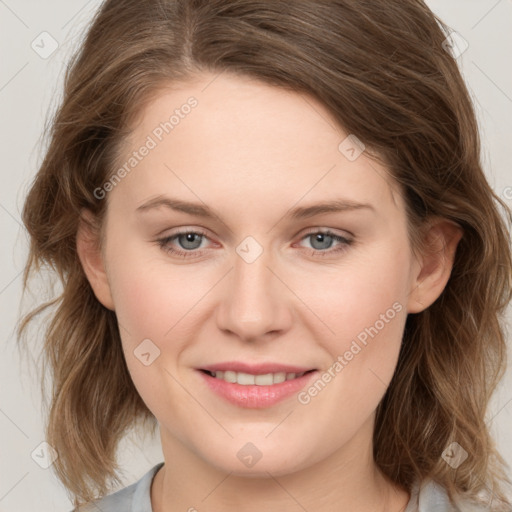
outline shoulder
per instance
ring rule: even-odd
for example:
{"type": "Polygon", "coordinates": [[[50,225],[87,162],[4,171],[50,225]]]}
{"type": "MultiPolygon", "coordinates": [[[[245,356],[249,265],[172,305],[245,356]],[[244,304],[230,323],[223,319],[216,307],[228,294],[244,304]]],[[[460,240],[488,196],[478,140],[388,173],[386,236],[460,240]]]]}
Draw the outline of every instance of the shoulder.
{"type": "Polygon", "coordinates": [[[152,512],[150,493],[151,485],[153,478],[158,470],[165,463],[161,462],[153,467],[136,482],[126,487],[106,496],[70,512],[96,512],[100,510],[103,512],[152,512]]]}
{"type": "Polygon", "coordinates": [[[485,505],[476,503],[462,498],[455,499],[455,503],[450,502],[446,489],[432,480],[428,479],[420,483],[416,482],[411,490],[411,499],[405,511],[403,512],[482,512],[490,510],[485,505]]]}

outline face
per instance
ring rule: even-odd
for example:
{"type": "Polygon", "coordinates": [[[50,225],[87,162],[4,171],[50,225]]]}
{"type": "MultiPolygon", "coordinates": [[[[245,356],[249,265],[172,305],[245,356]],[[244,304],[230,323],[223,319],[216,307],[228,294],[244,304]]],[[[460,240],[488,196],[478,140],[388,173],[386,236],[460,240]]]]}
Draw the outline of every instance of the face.
{"type": "Polygon", "coordinates": [[[143,400],[159,421],[164,449],[186,451],[204,463],[230,473],[250,475],[284,474],[303,469],[342,452],[357,457],[371,440],[375,410],[394,373],[417,268],[409,243],[404,202],[384,168],[375,163],[335,122],[325,108],[313,98],[288,92],[247,78],[205,75],[193,82],[162,92],[146,109],[120,157],[118,180],[105,184],[107,207],[103,253],[111,300],[118,319],[126,361],[134,383],[143,400]],[[327,202],[338,208],[315,208],[327,202]]]}

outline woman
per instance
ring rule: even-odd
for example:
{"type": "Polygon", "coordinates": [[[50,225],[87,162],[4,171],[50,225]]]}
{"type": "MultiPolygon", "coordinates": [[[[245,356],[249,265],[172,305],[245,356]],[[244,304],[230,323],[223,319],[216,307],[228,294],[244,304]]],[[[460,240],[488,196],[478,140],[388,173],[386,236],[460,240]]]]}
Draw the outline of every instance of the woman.
{"type": "MultiPolygon", "coordinates": [[[[488,185],[480,163],[478,126],[467,90],[447,44],[448,28],[419,0],[333,1],[107,0],[100,8],[66,76],[64,97],[54,121],[47,153],[26,200],[23,219],[33,241],[24,281],[42,263],[51,263],[64,284],[46,336],[45,355],[52,371],[54,385],[46,438],[59,454],[53,466],[79,510],[261,510],[370,511],[511,510],[503,485],[509,483],[485,422],[486,407],[505,366],[505,342],[500,316],[511,299],[511,258],[507,226],[498,208],[510,213],[488,185]],[[160,429],[164,460],[133,485],[107,497],[109,480],[117,483],[115,453],[119,440],[140,419],[160,429]]],[[[40,309],[22,319],[21,333],[40,309]]]]}

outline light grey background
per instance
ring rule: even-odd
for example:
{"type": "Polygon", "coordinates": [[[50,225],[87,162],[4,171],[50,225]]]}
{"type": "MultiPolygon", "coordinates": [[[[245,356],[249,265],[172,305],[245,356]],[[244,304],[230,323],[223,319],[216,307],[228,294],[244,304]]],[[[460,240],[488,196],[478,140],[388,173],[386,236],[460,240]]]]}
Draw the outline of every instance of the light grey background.
{"type": "MultiPolygon", "coordinates": [[[[57,511],[69,512],[72,508],[64,489],[50,469],[43,469],[34,460],[44,461],[43,414],[38,381],[30,366],[20,361],[15,344],[14,327],[18,317],[21,294],[21,274],[27,249],[26,237],[21,230],[20,213],[27,187],[41,160],[39,143],[48,109],[56,104],[60,97],[65,62],[80,40],[81,32],[99,5],[99,0],[38,0],[0,0],[0,97],[1,119],[0,131],[1,149],[0,224],[2,249],[0,253],[0,341],[0,512],[57,511]],[[52,50],[52,38],[59,46],[49,57],[43,53],[52,50]]],[[[512,206],[512,68],[510,64],[512,49],[512,0],[428,0],[428,5],[469,43],[469,48],[457,58],[475,102],[481,128],[485,169],[493,188],[512,206]]],[[[512,371],[509,370],[491,404],[489,419],[499,448],[508,463],[512,466],[512,371]]],[[[125,485],[132,483],[163,458],[158,436],[137,446],[127,441],[121,445],[119,461],[125,470],[125,485]]],[[[40,349],[34,341],[35,352],[40,349]]]]}

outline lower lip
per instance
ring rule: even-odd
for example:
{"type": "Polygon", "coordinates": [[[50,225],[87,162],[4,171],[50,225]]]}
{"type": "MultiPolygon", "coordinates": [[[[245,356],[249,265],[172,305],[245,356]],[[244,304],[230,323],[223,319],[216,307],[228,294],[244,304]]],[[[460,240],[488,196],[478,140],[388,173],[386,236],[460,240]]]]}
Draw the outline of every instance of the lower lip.
{"type": "Polygon", "coordinates": [[[318,372],[314,371],[297,378],[285,381],[281,383],[270,385],[242,385],[235,383],[231,383],[221,379],[216,378],[202,371],[198,371],[201,375],[210,389],[233,404],[243,408],[249,408],[258,409],[270,407],[290,396],[300,391],[318,372]]]}

